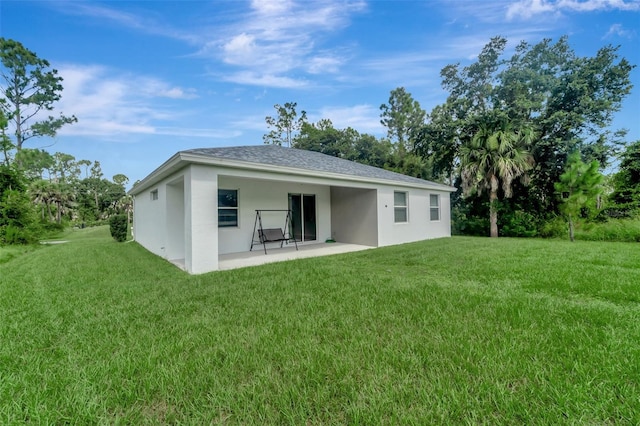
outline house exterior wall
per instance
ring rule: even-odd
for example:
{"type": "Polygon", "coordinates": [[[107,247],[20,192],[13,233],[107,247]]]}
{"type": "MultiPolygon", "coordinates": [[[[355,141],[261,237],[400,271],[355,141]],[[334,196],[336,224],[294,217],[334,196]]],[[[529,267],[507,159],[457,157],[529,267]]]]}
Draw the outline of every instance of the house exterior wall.
{"type": "MultiPolygon", "coordinates": [[[[219,228],[218,239],[219,254],[225,254],[250,251],[257,209],[264,210],[272,209],[277,210],[288,210],[288,194],[313,194],[316,198],[316,224],[317,238],[315,242],[323,242],[331,236],[331,208],[329,187],[315,184],[295,182],[289,177],[287,181],[256,179],[225,175],[225,170],[220,170],[218,185],[220,189],[238,189],[238,227],[219,228]]],[[[280,228],[284,230],[286,216],[286,212],[264,212],[262,216],[263,228],[280,228]]],[[[263,248],[259,245],[258,250],[263,248]]]]}
{"type": "Polygon", "coordinates": [[[135,196],[134,223],[134,239],[151,252],[168,260],[184,260],[184,267],[190,273],[195,274],[217,270],[218,266],[217,225],[217,174],[215,168],[198,165],[191,165],[135,196]],[[157,199],[151,194],[157,191],[157,199]]]}
{"type": "Polygon", "coordinates": [[[166,203],[167,209],[166,226],[163,228],[166,229],[166,241],[165,250],[166,258],[170,260],[185,259],[185,239],[186,229],[185,222],[185,206],[184,201],[185,197],[184,188],[184,176],[182,176],[176,181],[167,183],[165,187],[166,193],[166,203]]]}
{"type": "Polygon", "coordinates": [[[378,247],[443,237],[451,236],[450,225],[450,192],[386,186],[378,189],[378,247]],[[394,191],[406,192],[408,196],[408,221],[404,223],[394,223],[394,191]],[[430,221],[430,194],[440,194],[440,221],[430,221]]]}
{"type": "Polygon", "coordinates": [[[166,258],[166,235],[165,231],[166,227],[167,205],[166,187],[163,181],[135,196],[133,220],[133,231],[135,240],[148,250],[157,255],[166,258]],[[152,199],[152,193],[157,190],[157,199],[152,199]]]}
{"type": "Polygon", "coordinates": [[[206,273],[218,269],[218,227],[217,204],[218,177],[217,170],[212,167],[191,164],[185,178],[185,227],[186,231],[185,240],[185,269],[192,274],[206,273]]]}
{"type": "Polygon", "coordinates": [[[331,209],[332,213],[331,218],[332,238],[338,242],[344,243],[365,245],[374,247],[378,245],[377,220],[377,191],[374,189],[364,189],[340,187],[331,187],[331,209]]]}
{"type": "MultiPolygon", "coordinates": [[[[374,246],[384,246],[450,236],[450,192],[362,182],[349,182],[321,176],[300,176],[265,170],[247,170],[222,166],[189,164],[135,195],[134,226],[135,239],[151,252],[168,260],[184,259],[184,268],[194,274],[218,270],[218,255],[248,251],[252,241],[256,209],[288,209],[288,194],[314,194],[316,199],[317,242],[323,242],[329,237],[341,242],[374,246]],[[239,226],[232,228],[218,228],[217,190],[220,189],[238,189],[239,226]],[[394,190],[408,193],[408,223],[394,223],[394,190]],[[440,194],[440,220],[430,221],[430,194],[440,194]]],[[[282,213],[263,214],[263,228],[284,228],[286,215],[282,213]]]]}

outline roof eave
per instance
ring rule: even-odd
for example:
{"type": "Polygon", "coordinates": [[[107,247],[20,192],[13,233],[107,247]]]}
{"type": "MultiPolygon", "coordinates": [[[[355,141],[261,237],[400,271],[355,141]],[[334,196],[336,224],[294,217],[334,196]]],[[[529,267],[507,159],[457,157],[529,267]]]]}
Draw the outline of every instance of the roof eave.
{"type": "Polygon", "coordinates": [[[182,158],[181,152],[178,152],[171,157],[161,165],[158,167],[137,184],[132,187],[128,192],[129,195],[136,195],[151,187],[170,175],[188,164],[182,158]]]}

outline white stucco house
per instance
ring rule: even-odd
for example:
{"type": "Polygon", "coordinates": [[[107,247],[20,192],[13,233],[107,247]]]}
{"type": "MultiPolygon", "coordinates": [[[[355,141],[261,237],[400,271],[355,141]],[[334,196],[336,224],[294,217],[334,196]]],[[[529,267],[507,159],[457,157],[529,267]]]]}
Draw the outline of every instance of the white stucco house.
{"type": "Polygon", "coordinates": [[[136,241],[151,252],[183,266],[188,273],[197,274],[218,270],[219,256],[231,253],[247,252],[258,239],[258,228],[280,228],[288,238],[295,238],[298,245],[325,243],[329,238],[338,242],[377,247],[450,236],[450,194],[455,188],[326,155],[321,153],[269,145],[195,149],[178,152],[136,185],[129,192],[134,198],[133,232],[136,241]],[[256,210],[263,210],[260,224],[256,224],[256,210]],[[285,222],[288,211],[291,223],[285,222]]]}

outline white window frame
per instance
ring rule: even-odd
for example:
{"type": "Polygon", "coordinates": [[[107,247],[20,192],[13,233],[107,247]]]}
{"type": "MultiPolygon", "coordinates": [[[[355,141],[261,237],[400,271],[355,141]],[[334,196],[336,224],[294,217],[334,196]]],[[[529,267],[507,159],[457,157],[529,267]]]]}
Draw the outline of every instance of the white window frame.
{"type": "Polygon", "coordinates": [[[441,200],[440,194],[429,194],[429,203],[430,221],[440,221],[441,219],[441,204],[440,200],[441,200]],[[433,217],[434,212],[438,213],[437,214],[437,218],[435,220],[433,217]],[[436,200],[436,204],[434,206],[433,202],[434,198],[436,200]]]}
{"type": "Polygon", "coordinates": [[[157,201],[159,197],[158,193],[158,189],[153,189],[155,190],[150,191],[150,200],[153,201],[157,201]]]}
{"type": "Polygon", "coordinates": [[[225,188],[218,188],[218,197],[217,201],[218,205],[218,228],[224,229],[231,228],[239,228],[240,224],[239,207],[239,190],[236,188],[231,189],[225,188]],[[225,206],[221,206],[219,197],[220,195],[220,191],[235,191],[236,205],[235,207],[225,206]],[[220,218],[220,210],[236,210],[236,221],[235,225],[221,225],[220,218]]]}
{"type": "Polygon", "coordinates": [[[409,222],[409,195],[407,191],[394,191],[393,195],[394,205],[394,223],[398,224],[407,223],[409,222]],[[405,211],[405,221],[398,221],[395,213],[399,211],[405,211]],[[396,199],[396,194],[404,194],[404,204],[397,204],[396,199]]]}

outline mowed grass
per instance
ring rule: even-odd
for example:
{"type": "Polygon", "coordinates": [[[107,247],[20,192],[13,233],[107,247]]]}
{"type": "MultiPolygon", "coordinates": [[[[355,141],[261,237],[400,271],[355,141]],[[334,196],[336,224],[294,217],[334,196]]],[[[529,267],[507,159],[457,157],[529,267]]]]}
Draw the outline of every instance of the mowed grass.
{"type": "Polygon", "coordinates": [[[119,244],[111,240],[105,227],[65,234],[70,243],[43,247],[0,263],[0,424],[557,424],[640,424],[640,244],[606,243],[457,237],[354,253],[195,276],[189,276],[133,243],[119,244]]]}

